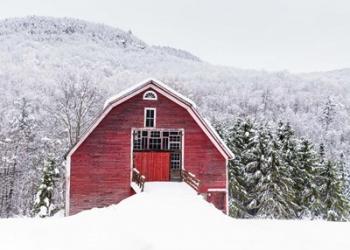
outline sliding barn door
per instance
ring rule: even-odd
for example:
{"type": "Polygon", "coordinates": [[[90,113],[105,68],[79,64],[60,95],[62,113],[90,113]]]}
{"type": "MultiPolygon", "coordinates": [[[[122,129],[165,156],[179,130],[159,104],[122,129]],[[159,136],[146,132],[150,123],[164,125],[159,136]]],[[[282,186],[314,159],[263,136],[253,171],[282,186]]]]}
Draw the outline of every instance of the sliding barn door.
{"type": "Polygon", "coordinates": [[[170,181],[170,152],[158,152],[150,151],[148,152],[134,152],[134,166],[146,177],[146,181],[170,181]]]}

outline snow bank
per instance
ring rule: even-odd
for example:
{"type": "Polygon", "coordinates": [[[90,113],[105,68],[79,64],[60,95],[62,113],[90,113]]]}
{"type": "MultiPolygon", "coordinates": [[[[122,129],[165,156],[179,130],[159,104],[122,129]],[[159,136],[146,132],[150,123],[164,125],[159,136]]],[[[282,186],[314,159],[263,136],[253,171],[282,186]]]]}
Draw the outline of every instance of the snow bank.
{"type": "Polygon", "coordinates": [[[187,249],[214,250],[220,249],[249,250],[276,250],[329,249],[346,250],[350,249],[350,242],[347,238],[350,228],[350,223],[334,223],[318,221],[284,221],[262,220],[235,220],[226,216],[206,202],[191,189],[182,183],[146,183],[145,192],[133,196],[116,205],[100,209],[94,209],[66,218],[38,219],[8,219],[0,220],[0,249],[5,250],[80,250],[130,250],[183,250],[187,249]]]}

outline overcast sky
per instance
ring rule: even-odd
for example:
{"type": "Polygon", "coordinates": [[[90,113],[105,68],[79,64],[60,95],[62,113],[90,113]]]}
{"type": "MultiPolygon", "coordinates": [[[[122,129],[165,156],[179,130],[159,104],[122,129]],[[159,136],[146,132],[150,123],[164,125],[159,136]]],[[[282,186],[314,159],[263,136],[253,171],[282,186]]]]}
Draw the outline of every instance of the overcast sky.
{"type": "Polygon", "coordinates": [[[288,70],[294,72],[319,71],[350,67],[350,0],[197,0],[68,0],[0,0],[0,17],[5,18],[32,15],[38,15],[62,17],[73,17],[106,24],[126,30],[130,30],[142,40],[149,44],[170,46],[186,50],[211,63],[244,68],[274,70],[288,70]]]}

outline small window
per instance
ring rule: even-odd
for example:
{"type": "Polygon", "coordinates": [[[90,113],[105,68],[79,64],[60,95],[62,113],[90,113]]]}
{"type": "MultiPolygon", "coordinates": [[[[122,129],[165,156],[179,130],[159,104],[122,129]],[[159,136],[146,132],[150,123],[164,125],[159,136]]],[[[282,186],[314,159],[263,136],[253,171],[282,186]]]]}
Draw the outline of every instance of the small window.
{"type": "Polygon", "coordinates": [[[143,98],[145,100],[157,100],[157,94],[153,91],[148,91],[144,93],[143,98]]]}
{"type": "Polygon", "coordinates": [[[156,109],[154,108],[146,108],[145,111],[145,127],[155,127],[156,123],[156,109]]]}
{"type": "Polygon", "coordinates": [[[174,153],[171,153],[171,169],[173,170],[177,170],[181,168],[181,160],[180,153],[176,152],[172,152],[174,153]]]}

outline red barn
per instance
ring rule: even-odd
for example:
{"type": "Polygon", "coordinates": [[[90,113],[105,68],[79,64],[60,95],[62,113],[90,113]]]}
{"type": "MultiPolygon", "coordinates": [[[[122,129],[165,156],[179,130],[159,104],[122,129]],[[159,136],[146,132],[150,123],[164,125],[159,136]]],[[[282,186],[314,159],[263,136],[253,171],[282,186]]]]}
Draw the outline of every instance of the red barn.
{"type": "Polygon", "coordinates": [[[232,159],[233,155],[211,126],[200,116],[193,102],[165,85],[159,81],[151,79],[145,81],[122,93],[107,100],[102,112],[79,141],[70,151],[67,156],[66,187],[66,215],[71,215],[87,209],[115,204],[137,192],[135,181],[142,188],[149,181],[186,181],[210,202],[223,211],[227,211],[228,188],[228,177],[227,170],[228,160],[232,159]]]}

